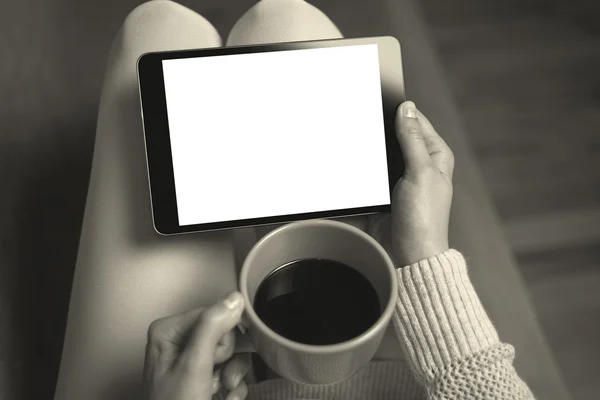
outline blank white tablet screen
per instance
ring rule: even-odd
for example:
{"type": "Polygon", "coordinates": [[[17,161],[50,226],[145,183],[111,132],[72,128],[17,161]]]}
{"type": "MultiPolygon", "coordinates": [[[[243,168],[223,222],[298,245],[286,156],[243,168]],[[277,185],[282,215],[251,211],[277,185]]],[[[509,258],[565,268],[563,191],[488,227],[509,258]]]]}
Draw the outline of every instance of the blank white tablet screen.
{"type": "Polygon", "coordinates": [[[328,48],[295,50],[168,60],[163,60],[163,67],[177,206],[180,226],[187,225],[384,205],[390,204],[381,86],[377,44],[328,48]]]}

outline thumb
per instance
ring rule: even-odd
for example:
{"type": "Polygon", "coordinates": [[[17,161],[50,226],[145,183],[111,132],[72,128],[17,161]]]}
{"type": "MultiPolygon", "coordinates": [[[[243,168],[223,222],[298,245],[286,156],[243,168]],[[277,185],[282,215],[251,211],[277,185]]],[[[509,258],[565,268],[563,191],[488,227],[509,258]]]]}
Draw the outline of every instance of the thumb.
{"type": "Polygon", "coordinates": [[[186,347],[182,353],[182,358],[192,369],[196,368],[211,367],[211,372],[215,362],[214,358],[215,351],[221,339],[239,323],[244,309],[244,299],[240,292],[233,292],[220,302],[205,310],[200,317],[190,333],[186,347]]]}
{"type": "Polygon", "coordinates": [[[396,119],[396,132],[399,142],[406,167],[407,173],[415,172],[426,166],[430,165],[432,162],[429,152],[427,148],[422,130],[418,117],[418,113],[414,103],[410,101],[406,101],[400,105],[397,112],[396,119]]]}

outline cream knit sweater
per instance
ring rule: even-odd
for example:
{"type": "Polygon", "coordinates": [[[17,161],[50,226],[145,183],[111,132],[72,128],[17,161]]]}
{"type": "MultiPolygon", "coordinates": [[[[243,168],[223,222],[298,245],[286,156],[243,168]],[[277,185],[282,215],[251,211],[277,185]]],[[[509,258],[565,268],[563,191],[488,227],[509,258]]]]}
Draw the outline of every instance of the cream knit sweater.
{"type": "MultiPolygon", "coordinates": [[[[534,399],[532,394],[525,383],[518,377],[512,365],[514,350],[512,346],[500,342],[498,335],[480,302],[469,279],[465,260],[459,252],[451,249],[443,253],[398,270],[398,297],[394,321],[396,333],[404,351],[406,361],[373,361],[352,377],[338,384],[323,386],[310,386],[297,384],[281,379],[270,380],[249,386],[248,400],[300,400],[315,399],[356,400],[469,399],[534,399]]],[[[220,392],[215,398],[224,398],[220,392]]]]}

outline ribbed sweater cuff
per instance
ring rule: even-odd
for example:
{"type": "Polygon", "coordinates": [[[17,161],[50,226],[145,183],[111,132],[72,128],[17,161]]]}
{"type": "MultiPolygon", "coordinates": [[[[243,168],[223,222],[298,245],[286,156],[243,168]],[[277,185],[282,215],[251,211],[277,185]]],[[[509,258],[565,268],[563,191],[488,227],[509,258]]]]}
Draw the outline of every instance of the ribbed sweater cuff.
{"type": "Polygon", "coordinates": [[[419,379],[427,381],[432,379],[446,366],[499,343],[498,335],[481,304],[468,276],[465,259],[458,251],[451,249],[438,255],[398,269],[398,298],[394,320],[398,335],[414,372],[419,379]]]}

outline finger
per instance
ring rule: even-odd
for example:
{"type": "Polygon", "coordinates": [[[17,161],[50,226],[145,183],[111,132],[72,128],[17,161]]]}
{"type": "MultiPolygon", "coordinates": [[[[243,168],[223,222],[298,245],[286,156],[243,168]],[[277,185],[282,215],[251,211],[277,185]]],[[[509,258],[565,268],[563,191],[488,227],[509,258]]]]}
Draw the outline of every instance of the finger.
{"type": "Polygon", "coordinates": [[[244,300],[240,292],[233,292],[227,298],[204,311],[197,322],[193,327],[187,344],[180,357],[180,361],[188,369],[195,370],[199,373],[204,373],[208,369],[212,370],[215,360],[215,352],[220,340],[240,322],[241,317],[244,307],[244,300]]]}
{"type": "Polygon", "coordinates": [[[406,101],[399,106],[396,116],[396,131],[404,160],[407,173],[413,171],[417,171],[422,168],[431,165],[431,159],[428,152],[419,122],[415,105],[410,101],[406,101]]]}
{"type": "Polygon", "coordinates": [[[233,330],[230,330],[222,337],[217,346],[215,350],[214,359],[215,364],[219,364],[224,362],[232,357],[235,347],[235,334],[233,330]]]}
{"type": "Polygon", "coordinates": [[[454,170],[454,156],[452,151],[445,141],[437,132],[427,117],[417,110],[418,117],[425,143],[433,163],[438,169],[452,179],[452,177],[454,170]]]}
{"type": "Polygon", "coordinates": [[[221,382],[221,374],[222,374],[221,370],[217,370],[213,372],[212,383],[212,393],[213,395],[217,393],[221,388],[222,387],[221,382]]]}
{"type": "Polygon", "coordinates": [[[204,310],[203,308],[199,308],[176,315],[159,319],[153,322],[150,326],[148,332],[148,342],[150,346],[154,345],[163,349],[170,346],[178,346],[184,343],[191,330],[204,310]]]}
{"type": "Polygon", "coordinates": [[[241,353],[233,356],[227,363],[223,370],[221,377],[223,385],[226,389],[231,391],[238,387],[249,371],[251,367],[251,357],[250,353],[241,353]]]}
{"type": "Polygon", "coordinates": [[[225,400],[241,400],[245,399],[248,393],[248,388],[245,382],[246,381],[242,381],[239,386],[238,386],[233,390],[228,393],[225,400]]]}
{"type": "Polygon", "coordinates": [[[156,320],[150,324],[148,331],[148,340],[145,351],[146,355],[144,376],[148,379],[156,375],[161,375],[172,366],[179,355],[181,346],[189,332],[203,310],[201,309],[197,309],[177,315],[156,320]]]}

